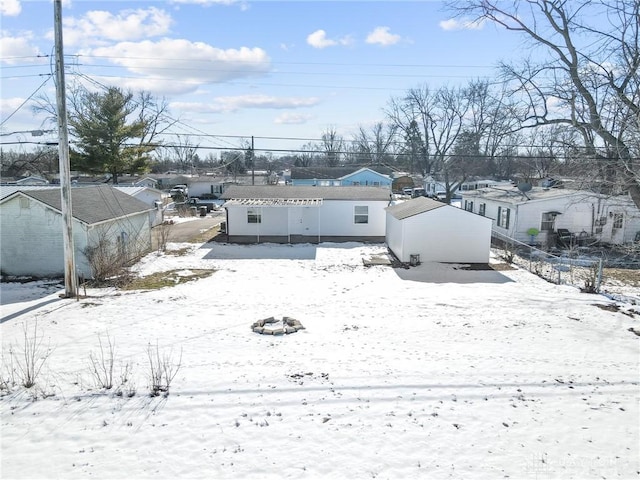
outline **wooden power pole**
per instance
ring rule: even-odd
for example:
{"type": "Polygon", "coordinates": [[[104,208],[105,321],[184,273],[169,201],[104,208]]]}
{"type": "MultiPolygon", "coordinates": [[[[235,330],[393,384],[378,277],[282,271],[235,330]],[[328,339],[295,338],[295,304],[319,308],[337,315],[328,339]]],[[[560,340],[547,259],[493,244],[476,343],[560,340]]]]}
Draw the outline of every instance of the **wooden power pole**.
{"type": "Polygon", "coordinates": [[[66,102],[66,94],[63,49],[61,0],[54,0],[54,25],[55,47],[57,117],[59,138],[58,142],[60,182],[61,188],[61,207],[63,222],[64,256],[65,298],[75,297],[77,293],[77,279],[74,253],[73,230],[73,223],[70,174],[69,147],[66,102]]]}

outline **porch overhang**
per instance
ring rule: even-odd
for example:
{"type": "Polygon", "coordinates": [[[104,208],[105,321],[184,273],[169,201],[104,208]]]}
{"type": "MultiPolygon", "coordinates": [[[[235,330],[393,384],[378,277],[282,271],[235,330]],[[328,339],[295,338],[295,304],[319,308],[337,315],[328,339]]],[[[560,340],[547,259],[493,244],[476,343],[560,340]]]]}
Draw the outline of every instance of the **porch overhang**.
{"type": "Polygon", "coordinates": [[[293,206],[314,207],[320,207],[323,203],[323,199],[319,198],[266,198],[268,199],[260,198],[246,198],[242,199],[228,199],[221,207],[232,207],[236,206],[255,207],[289,207],[293,206]]]}

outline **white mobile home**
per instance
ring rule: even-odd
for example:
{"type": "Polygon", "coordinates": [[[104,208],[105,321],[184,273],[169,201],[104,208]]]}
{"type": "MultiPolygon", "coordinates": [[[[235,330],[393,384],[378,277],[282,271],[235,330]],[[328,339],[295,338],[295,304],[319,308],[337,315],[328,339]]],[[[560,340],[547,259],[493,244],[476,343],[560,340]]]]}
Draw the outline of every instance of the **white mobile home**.
{"type": "Polygon", "coordinates": [[[472,214],[460,209],[429,198],[419,197],[390,206],[386,210],[386,241],[389,248],[401,262],[410,263],[413,257],[418,258],[420,262],[482,263],[489,263],[491,236],[491,221],[487,218],[472,214]]]}
{"type": "Polygon", "coordinates": [[[241,243],[270,242],[291,243],[333,241],[384,241],[385,231],[385,208],[390,202],[390,192],[388,188],[374,187],[325,187],[273,185],[269,186],[230,186],[221,198],[227,201],[222,205],[226,210],[226,228],[229,241],[241,243]]]}
{"type": "Polygon", "coordinates": [[[607,196],[584,191],[576,191],[567,189],[535,187],[525,193],[516,188],[502,189],[491,188],[463,193],[462,208],[469,211],[491,218],[496,232],[523,242],[531,242],[530,228],[539,231],[532,241],[543,246],[555,246],[558,230],[569,232],[576,241],[592,242],[596,241],[613,244],[622,244],[640,240],[640,212],[627,195],[619,196],[607,196]]]}

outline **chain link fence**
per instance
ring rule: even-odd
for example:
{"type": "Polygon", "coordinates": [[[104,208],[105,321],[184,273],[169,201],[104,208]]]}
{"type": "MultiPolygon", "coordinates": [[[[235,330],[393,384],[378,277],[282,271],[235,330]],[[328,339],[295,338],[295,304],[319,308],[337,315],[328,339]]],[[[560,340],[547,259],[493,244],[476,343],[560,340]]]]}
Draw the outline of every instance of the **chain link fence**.
{"type": "Polygon", "coordinates": [[[574,286],[585,292],[592,293],[599,293],[602,281],[604,262],[602,257],[595,257],[579,247],[571,248],[553,253],[542,250],[533,245],[524,243],[496,232],[492,232],[492,248],[496,254],[508,263],[521,267],[552,283],[559,284],[566,284],[574,286]]]}

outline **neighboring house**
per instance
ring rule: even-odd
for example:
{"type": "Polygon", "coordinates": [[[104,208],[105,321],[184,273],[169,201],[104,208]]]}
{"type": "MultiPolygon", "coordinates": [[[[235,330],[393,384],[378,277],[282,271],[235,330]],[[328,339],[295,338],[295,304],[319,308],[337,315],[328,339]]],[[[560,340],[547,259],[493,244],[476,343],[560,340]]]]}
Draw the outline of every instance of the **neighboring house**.
{"type": "Polygon", "coordinates": [[[391,176],[392,170],[387,167],[366,168],[344,167],[293,167],[291,170],[291,184],[295,186],[371,186],[391,188],[392,180],[391,176]]]}
{"type": "Polygon", "coordinates": [[[158,182],[156,179],[149,177],[144,177],[144,178],[137,180],[134,184],[135,186],[152,188],[154,189],[158,189],[158,182]]]}
{"type": "MultiPolygon", "coordinates": [[[[2,274],[15,276],[60,277],[64,276],[64,254],[63,235],[64,221],[61,210],[61,188],[48,188],[13,192],[0,200],[0,262],[2,274]]],[[[149,220],[149,212],[152,207],[110,186],[96,186],[71,189],[73,235],[76,269],[79,275],[91,279],[92,273],[85,252],[88,247],[93,247],[103,241],[111,250],[116,249],[124,255],[132,258],[149,251],[151,247],[151,226],[149,220]]]]}
{"type": "Polygon", "coordinates": [[[506,189],[490,188],[463,193],[462,209],[492,218],[494,231],[524,242],[534,242],[546,247],[552,247],[556,245],[558,230],[567,231],[576,243],[590,243],[596,241],[613,244],[621,244],[640,240],[640,212],[628,196],[608,196],[582,191],[554,188],[533,187],[530,191],[523,192],[513,187],[506,189]],[[529,231],[532,227],[540,232],[533,239],[529,231]]]}
{"type": "Polygon", "coordinates": [[[386,208],[386,242],[389,248],[401,262],[411,263],[417,259],[421,262],[480,263],[489,263],[491,239],[491,220],[426,197],[419,197],[395,204],[386,208]]]}
{"type": "Polygon", "coordinates": [[[192,178],[189,187],[190,196],[202,198],[211,198],[216,199],[220,197],[228,185],[234,184],[226,177],[202,176],[198,177],[192,178]]]}
{"type": "Polygon", "coordinates": [[[355,186],[348,188],[331,187],[289,186],[276,185],[270,186],[243,186],[235,185],[228,188],[221,198],[227,201],[222,205],[226,210],[226,228],[229,241],[241,243],[265,242],[291,243],[333,241],[370,241],[383,242],[385,234],[385,208],[390,200],[390,191],[384,188],[355,186]]]}
{"type": "Polygon", "coordinates": [[[135,198],[143,202],[152,209],[149,214],[152,227],[163,223],[163,207],[165,198],[169,198],[167,194],[158,189],[144,186],[135,186],[115,185],[114,188],[135,198]]]}
{"type": "MultiPolygon", "coordinates": [[[[491,187],[509,188],[513,186],[512,182],[508,181],[500,181],[488,179],[470,179],[460,184],[460,185],[456,191],[452,192],[453,195],[459,196],[465,192],[491,187]]],[[[442,194],[446,193],[446,185],[443,180],[439,180],[433,177],[427,177],[424,181],[424,187],[426,195],[433,198],[443,198],[442,194]]]]}
{"type": "Polygon", "coordinates": [[[33,176],[30,176],[16,180],[15,184],[20,186],[25,185],[48,185],[51,183],[46,179],[41,177],[33,176]]]}

